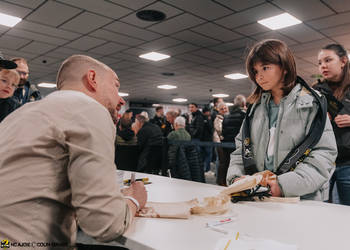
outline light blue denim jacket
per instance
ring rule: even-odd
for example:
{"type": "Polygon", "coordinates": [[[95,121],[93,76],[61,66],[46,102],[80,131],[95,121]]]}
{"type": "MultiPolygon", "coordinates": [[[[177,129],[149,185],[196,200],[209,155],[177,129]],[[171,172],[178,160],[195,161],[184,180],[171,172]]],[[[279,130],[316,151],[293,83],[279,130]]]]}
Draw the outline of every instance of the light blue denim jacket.
{"type": "MultiPolygon", "coordinates": [[[[320,200],[324,200],[328,199],[329,180],[335,169],[335,161],[337,154],[336,142],[331,124],[327,116],[325,128],[319,142],[314,147],[308,157],[305,158],[303,162],[298,164],[295,170],[278,176],[278,182],[285,197],[289,197],[300,196],[305,199],[320,200]]],[[[276,140],[274,156],[274,172],[289,152],[305,138],[317,113],[318,106],[314,97],[306,89],[302,89],[301,85],[297,84],[286,97],[281,99],[276,128],[276,140]]],[[[268,105],[271,95],[268,91],[262,94],[260,101],[254,104],[249,114],[251,116],[251,133],[252,149],[257,167],[259,171],[264,171],[264,160],[266,156],[269,139],[269,130],[268,105]]],[[[242,149],[242,129],[235,139],[237,148],[231,155],[230,164],[227,175],[228,184],[234,177],[241,176],[245,174],[241,153],[242,149]]]]}

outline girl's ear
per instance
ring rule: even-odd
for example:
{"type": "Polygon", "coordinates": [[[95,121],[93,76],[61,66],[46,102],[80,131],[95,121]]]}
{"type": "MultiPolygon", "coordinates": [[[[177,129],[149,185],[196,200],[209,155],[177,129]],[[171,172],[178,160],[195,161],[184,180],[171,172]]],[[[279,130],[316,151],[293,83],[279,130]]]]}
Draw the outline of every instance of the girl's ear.
{"type": "Polygon", "coordinates": [[[343,70],[343,68],[348,61],[349,60],[347,56],[344,56],[340,58],[341,63],[341,67],[343,70]]]}

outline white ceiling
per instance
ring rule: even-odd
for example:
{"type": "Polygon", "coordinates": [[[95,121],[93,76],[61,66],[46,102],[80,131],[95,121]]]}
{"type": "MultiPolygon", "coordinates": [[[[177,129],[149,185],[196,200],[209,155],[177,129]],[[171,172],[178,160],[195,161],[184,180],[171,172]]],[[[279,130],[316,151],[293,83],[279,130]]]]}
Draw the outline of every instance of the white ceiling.
{"type": "MultiPolygon", "coordinates": [[[[21,22],[11,29],[0,25],[0,48],[7,57],[22,56],[29,60],[31,83],[54,82],[57,70],[62,60],[73,54],[87,54],[107,64],[117,72],[121,81],[121,91],[130,93],[126,100],[169,103],[174,98],[179,96],[198,103],[208,103],[213,93],[226,93],[231,96],[225,100],[232,100],[234,96],[241,93],[247,95],[252,91],[252,83],[248,80],[231,80],[224,78],[225,74],[236,72],[244,73],[244,59],[249,47],[257,41],[266,38],[276,38],[285,41],[293,51],[297,62],[298,74],[310,82],[315,81],[310,76],[317,73],[317,52],[323,46],[329,43],[342,43],[346,48],[350,48],[350,1],[343,0],[216,0],[58,0],[1,0],[0,5],[0,12],[24,18],[21,22]],[[257,20],[278,14],[288,12],[304,22],[298,25],[276,31],[271,31],[257,23],[257,20]],[[152,9],[164,12],[167,18],[162,22],[149,22],[138,19],[135,13],[142,9],[152,9]],[[171,55],[170,59],[154,62],[139,58],[139,54],[156,51],[171,55]],[[155,87],[161,84],[173,84],[179,87],[173,90],[162,90],[155,87]],[[175,76],[163,76],[162,72],[173,72],[175,76]]],[[[41,88],[41,92],[47,94],[49,90],[41,88]]]]}

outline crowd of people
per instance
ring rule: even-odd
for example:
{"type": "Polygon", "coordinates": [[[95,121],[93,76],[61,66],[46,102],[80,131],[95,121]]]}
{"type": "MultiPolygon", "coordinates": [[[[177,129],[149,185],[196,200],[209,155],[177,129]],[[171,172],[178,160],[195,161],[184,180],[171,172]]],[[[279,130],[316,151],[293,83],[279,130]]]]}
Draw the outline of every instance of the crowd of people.
{"type": "Polygon", "coordinates": [[[246,69],[256,88],[247,99],[241,95],[234,97],[234,106],[228,106],[221,97],[213,99],[213,107],[205,106],[201,109],[197,103],[188,104],[188,114],[171,108],[164,115],[164,106],[155,107],[155,116],[151,119],[146,111],[134,115],[132,109],[126,110],[118,120],[117,115],[125,101],[118,93],[120,85],[118,76],[110,67],[88,56],[74,55],[66,59],[59,68],[56,82],[58,90],[43,98],[37,88],[28,81],[29,73],[28,63],[24,58],[0,59],[0,180],[2,187],[0,194],[0,220],[4,226],[0,228],[0,236],[13,240],[39,240],[74,244],[77,225],[88,234],[101,241],[111,240],[123,234],[138,210],[146,205],[147,193],[142,182],[136,182],[121,190],[116,181],[115,148],[134,146],[137,150],[136,171],[200,181],[204,181],[202,174],[214,168],[217,185],[226,186],[249,175],[264,171],[277,177],[267,181],[271,196],[294,197],[331,202],[335,200],[333,187],[337,186],[337,196],[341,204],[350,205],[350,65],[346,50],[340,44],[331,44],[322,48],[318,55],[319,70],[323,77],[311,88],[297,73],[293,54],[285,43],[278,40],[271,39],[261,41],[251,48],[246,60],[246,69]]]}

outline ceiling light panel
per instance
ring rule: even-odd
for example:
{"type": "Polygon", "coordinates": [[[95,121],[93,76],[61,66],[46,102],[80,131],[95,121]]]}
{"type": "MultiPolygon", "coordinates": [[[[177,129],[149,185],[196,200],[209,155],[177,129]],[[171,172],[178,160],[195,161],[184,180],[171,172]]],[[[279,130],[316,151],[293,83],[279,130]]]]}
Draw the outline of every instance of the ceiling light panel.
{"type": "Polygon", "coordinates": [[[282,14],[268,18],[257,21],[258,23],[263,25],[268,28],[272,30],[276,30],[291,26],[296,25],[301,23],[303,22],[299,20],[293,16],[287,13],[284,13],[282,14]]]}
{"type": "Polygon", "coordinates": [[[247,78],[249,76],[239,73],[233,73],[231,74],[226,75],[223,77],[227,78],[232,79],[234,80],[247,78]]]}
{"type": "Polygon", "coordinates": [[[155,52],[151,52],[149,53],[143,54],[138,57],[154,61],[158,61],[163,60],[171,57],[168,55],[163,54],[155,52]]]}

